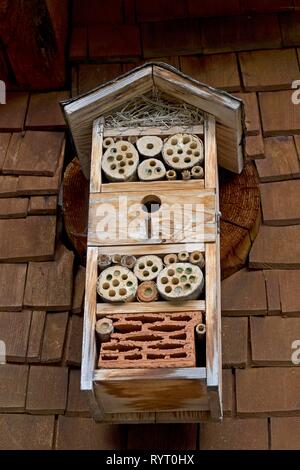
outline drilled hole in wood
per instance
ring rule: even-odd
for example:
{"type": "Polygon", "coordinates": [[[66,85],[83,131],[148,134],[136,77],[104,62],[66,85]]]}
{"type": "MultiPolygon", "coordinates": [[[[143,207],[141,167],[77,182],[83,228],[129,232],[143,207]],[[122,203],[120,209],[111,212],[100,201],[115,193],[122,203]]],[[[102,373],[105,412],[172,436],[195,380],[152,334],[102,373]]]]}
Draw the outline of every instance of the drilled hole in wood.
{"type": "Polygon", "coordinates": [[[148,195],[144,197],[141,202],[142,204],[142,208],[145,212],[152,213],[158,211],[161,205],[161,200],[158,196],[154,195],[148,195]]]}

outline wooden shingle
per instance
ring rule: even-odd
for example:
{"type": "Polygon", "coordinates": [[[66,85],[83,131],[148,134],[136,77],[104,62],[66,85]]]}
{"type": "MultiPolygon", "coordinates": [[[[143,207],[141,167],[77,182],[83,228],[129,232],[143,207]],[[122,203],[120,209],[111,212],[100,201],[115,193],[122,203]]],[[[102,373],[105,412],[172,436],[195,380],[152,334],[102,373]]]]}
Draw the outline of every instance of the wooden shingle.
{"type": "Polygon", "coordinates": [[[68,312],[54,313],[47,313],[46,320],[43,342],[41,357],[41,362],[49,363],[53,363],[60,362],[62,359],[66,332],[68,320],[68,312]]]}
{"type": "Polygon", "coordinates": [[[0,122],[0,131],[7,131],[16,132],[20,131],[24,128],[26,111],[27,107],[28,97],[28,93],[18,92],[8,92],[6,95],[6,104],[1,107],[0,122]]]}
{"type": "Polygon", "coordinates": [[[28,205],[28,198],[0,198],[0,219],[17,218],[22,218],[26,217],[27,213],[28,205]]]}
{"type": "Polygon", "coordinates": [[[27,264],[0,264],[0,311],[17,311],[22,309],[27,267],[27,264]]]}
{"type": "Polygon", "coordinates": [[[37,130],[47,130],[64,129],[66,126],[62,113],[60,109],[59,102],[69,98],[70,94],[66,91],[53,91],[55,92],[41,93],[35,93],[30,95],[29,104],[25,125],[26,129],[37,130]]]}
{"type": "Polygon", "coordinates": [[[26,411],[35,414],[55,414],[64,413],[66,406],[68,382],[68,369],[64,367],[44,366],[31,366],[29,374],[26,405],[26,411]]]}
{"type": "Polygon", "coordinates": [[[28,365],[14,364],[0,364],[0,412],[20,412],[24,411],[25,407],[26,392],[28,373],[28,365]]]}
{"type": "Polygon", "coordinates": [[[2,170],[3,165],[8,147],[11,136],[11,134],[9,133],[1,133],[0,136],[0,170],[2,170]]]}
{"type": "Polygon", "coordinates": [[[23,219],[8,219],[0,220],[0,232],[2,236],[0,247],[0,261],[16,261],[20,262],[25,261],[35,260],[39,261],[52,259],[54,255],[54,249],[56,229],[56,216],[31,216],[23,219]]]}
{"type": "Polygon", "coordinates": [[[55,416],[32,416],[24,414],[0,414],[0,450],[30,450],[51,450],[54,431],[54,426],[55,416]]]}
{"type": "Polygon", "coordinates": [[[32,312],[30,311],[24,310],[20,312],[0,312],[0,339],[5,342],[6,350],[6,360],[13,362],[24,362],[26,358],[32,312]]]}
{"type": "Polygon", "coordinates": [[[24,135],[21,133],[14,133],[10,141],[3,167],[3,173],[7,174],[28,175],[53,176],[57,167],[58,162],[64,138],[63,132],[46,132],[42,131],[38,132],[28,131],[24,135]]]}
{"type": "Polygon", "coordinates": [[[72,309],[72,313],[74,314],[78,314],[82,313],[83,304],[85,288],[86,269],[82,266],[79,266],[79,267],[74,280],[73,294],[72,309]]]}
{"type": "Polygon", "coordinates": [[[27,361],[30,363],[37,362],[41,361],[40,360],[43,338],[46,314],[44,311],[33,311],[32,314],[28,344],[27,357],[27,361]]]}
{"type": "Polygon", "coordinates": [[[78,370],[70,369],[69,374],[69,378],[68,399],[67,404],[66,415],[71,416],[82,416],[87,417],[91,416],[88,404],[88,398],[84,391],[80,391],[80,376],[81,372],[78,370]]]}
{"type": "Polygon", "coordinates": [[[83,325],[83,318],[76,315],[73,315],[70,320],[68,335],[66,346],[66,361],[67,365],[80,366],[81,362],[82,347],[83,325]]]}
{"type": "Polygon", "coordinates": [[[261,199],[264,224],[269,225],[292,225],[300,223],[300,208],[298,202],[300,198],[300,180],[292,180],[290,181],[286,181],[261,184],[260,187],[261,199]]]}
{"type": "Polygon", "coordinates": [[[52,215],[56,213],[57,207],[57,197],[53,195],[54,196],[48,195],[44,195],[46,196],[32,196],[30,199],[29,208],[28,206],[28,211],[30,215],[52,215]]]}
{"type": "Polygon", "coordinates": [[[295,105],[292,100],[292,90],[282,90],[284,91],[264,92],[259,92],[259,99],[262,121],[263,132],[265,136],[280,135],[286,135],[300,132],[300,106],[295,105]]]}
{"type": "Polygon", "coordinates": [[[280,136],[276,137],[264,138],[264,146],[265,158],[256,162],[256,165],[261,182],[277,181],[294,178],[300,176],[300,168],[299,161],[293,138],[290,136],[280,136]]]}
{"type": "Polygon", "coordinates": [[[54,261],[39,263],[34,262],[29,264],[25,291],[24,304],[38,310],[65,311],[70,309],[72,304],[73,262],[74,258],[74,254],[61,245],[56,250],[54,261]]]}

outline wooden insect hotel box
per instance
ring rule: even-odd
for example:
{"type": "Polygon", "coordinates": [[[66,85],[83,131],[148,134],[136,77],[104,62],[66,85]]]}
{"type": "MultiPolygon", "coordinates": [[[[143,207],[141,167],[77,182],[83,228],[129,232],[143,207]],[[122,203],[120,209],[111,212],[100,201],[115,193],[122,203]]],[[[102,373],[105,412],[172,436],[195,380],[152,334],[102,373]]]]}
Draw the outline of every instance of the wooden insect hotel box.
{"type": "Polygon", "coordinates": [[[219,225],[218,165],[239,174],[243,167],[243,105],[239,99],[191,79],[172,67],[162,63],[148,63],[83,95],[61,103],[84,172],[90,183],[87,264],[81,382],[81,388],[88,393],[95,419],[104,422],[193,422],[222,418],[222,390],[219,225]]]}

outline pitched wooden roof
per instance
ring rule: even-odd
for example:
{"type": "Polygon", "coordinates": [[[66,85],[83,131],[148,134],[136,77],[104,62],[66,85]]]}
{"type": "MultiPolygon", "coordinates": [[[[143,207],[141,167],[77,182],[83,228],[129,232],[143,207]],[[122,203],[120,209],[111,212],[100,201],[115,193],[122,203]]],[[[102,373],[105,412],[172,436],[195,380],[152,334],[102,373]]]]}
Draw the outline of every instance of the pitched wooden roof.
{"type": "Polygon", "coordinates": [[[241,173],[243,166],[243,154],[242,145],[244,113],[243,108],[243,101],[223,91],[218,90],[189,77],[168,64],[150,62],[127,73],[78,97],[61,102],[66,121],[70,129],[75,146],[85,175],[89,176],[90,155],[92,136],[92,123],[99,116],[119,107],[128,101],[150,91],[155,88],[174,98],[195,106],[206,112],[215,116],[217,125],[218,160],[220,165],[227,169],[237,173],[241,173]]]}

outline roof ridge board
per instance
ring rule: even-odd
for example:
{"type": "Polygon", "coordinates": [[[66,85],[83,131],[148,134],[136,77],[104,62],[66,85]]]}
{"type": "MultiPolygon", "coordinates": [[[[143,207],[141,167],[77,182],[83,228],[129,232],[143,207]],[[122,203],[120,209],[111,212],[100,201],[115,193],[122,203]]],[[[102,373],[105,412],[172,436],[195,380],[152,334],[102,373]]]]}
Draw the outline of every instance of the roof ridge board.
{"type": "Polygon", "coordinates": [[[217,94],[221,96],[229,98],[233,102],[238,102],[242,104],[243,102],[241,99],[223,90],[218,89],[210,86],[191,77],[185,74],[172,65],[163,62],[155,61],[149,61],[119,76],[96,87],[89,91],[75,97],[69,98],[71,99],[61,101],[60,104],[64,115],[65,113],[65,108],[69,105],[86,97],[93,94],[106,87],[124,79],[125,78],[131,76],[138,71],[149,67],[153,70],[149,70],[153,80],[154,80],[155,73],[154,67],[161,68],[176,74],[181,77],[199,87],[200,86],[206,89],[211,93],[217,94]]]}

